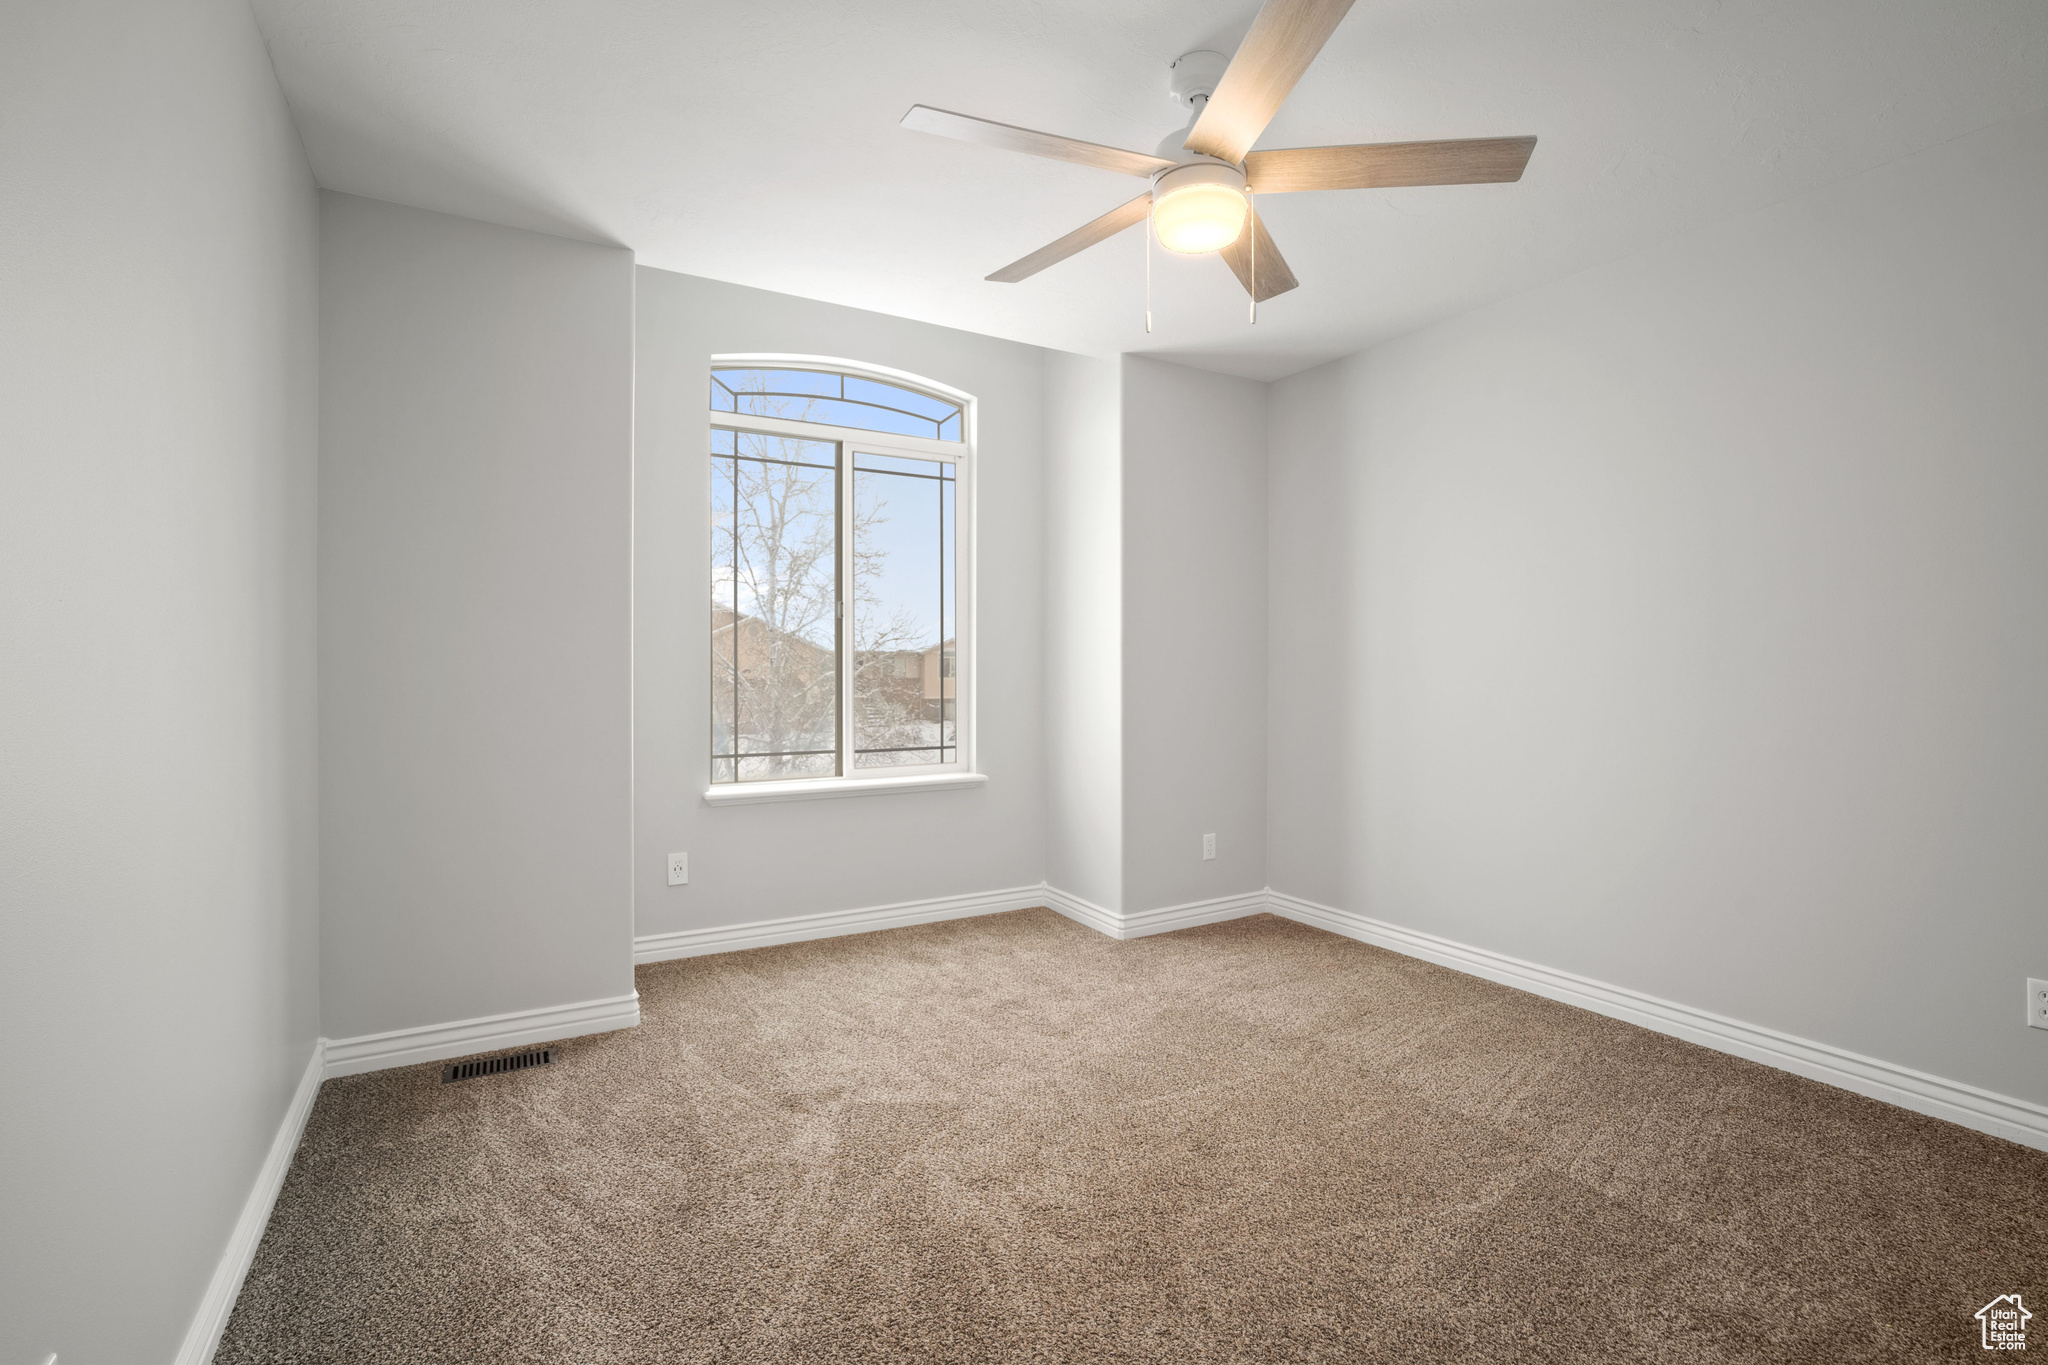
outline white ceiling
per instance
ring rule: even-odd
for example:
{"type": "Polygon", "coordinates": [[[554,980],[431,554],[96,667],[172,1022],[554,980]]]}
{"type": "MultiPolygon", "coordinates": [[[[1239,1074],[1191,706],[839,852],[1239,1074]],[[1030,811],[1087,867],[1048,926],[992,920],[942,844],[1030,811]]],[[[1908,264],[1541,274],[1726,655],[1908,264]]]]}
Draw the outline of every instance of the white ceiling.
{"type": "Polygon", "coordinates": [[[1155,256],[1155,334],[1143,334],[1144,236],[1135,229],[1017,286],[984,283],[982,276],[1144,190],[1143,181],[903,131],[896,122],[916,102],[1148,152],[1182,117],[1165,92],[1165,62],[1191,48],[1235,49],[1257,0],[741,0],[254,0],[319,181],[332,189],[631,246],[643,263],[1085,353],[1142,352],[1260,378],[1273,378],[2048,104],[2048,2],[2023,0],[1360,0],[1258,145],[1268,147],[1535,133],[1542,139],[1521,184],[1268,196],[1259,206],[1302,287],[1265,305],[1250,328],[1242,292],[1219,261],[1155,256]]]}

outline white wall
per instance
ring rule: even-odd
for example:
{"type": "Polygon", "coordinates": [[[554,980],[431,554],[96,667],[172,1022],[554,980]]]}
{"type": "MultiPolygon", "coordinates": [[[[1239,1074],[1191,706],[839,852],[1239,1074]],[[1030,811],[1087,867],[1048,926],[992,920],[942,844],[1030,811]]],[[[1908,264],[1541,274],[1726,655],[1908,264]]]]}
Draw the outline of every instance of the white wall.
{"type": "Polygon", "coordinates": [[[343,195],[321,195],[320,620],[323,1018],[329,1037],[346,1037],[630,993],[632,352],[633,266],[629,252],[343,195]]]}
{"type": "Polygon", "coordinates": [[[789,296],[643,268],[639,276],[636,502],[636,909],[639,934],[665,933],[1027,885],[1042,880],[1045,866],[1043,353],[1032,347],[789,296]],[[750,351],[854,358],[918,374],[972,393],[979,401],[977,675],[977,762],[991,781],[969,789],[711,808],[702,799],[709,777],[709,356],[750,351]],[[666,885],[666,853],[689,851],[691,882],[680,888],[666,885]]]}
{"type": "Polygon", "coordinates": [[[1124,632],[1124,910],[1138,911],[1260,890],[1266,878],[1266,384],[1128,355],[1122,361],[1124,632]],[[1218,834],[1216,859],[1201,858],[1202,835],[1218,834]]]}
{"type": "Polygon", "coordinates": [[[310,1056],[318,1029],[313,631],[316,408],[316,227],[314,189],[261,42],[241,0],[78,0],[0,8],[0,1027],[9,1048],[0,1112],[0,1362],[169,1361],[175,1354],[310,1056]]]}
{"type": "Polygon", "coordinates": [[[1750,215],[1274,386],[1272,398],[1272,881],[1276,889],[2038,1102],[2048,1101],[2048,1034],[2023,1027],[2023,978],[2048,968],[2048,358],[2048,117],[1994,127],[1768,211],[1750,215]]]}
{"type": "Polygon", "coordinates": [[[1122,808],[1123,712],[1123,521],[1121,365],[1116,360],[1046,352],[1046,652],[1047,880],[1054,886],[1111,911],[1123,906],[1122,808]]]}

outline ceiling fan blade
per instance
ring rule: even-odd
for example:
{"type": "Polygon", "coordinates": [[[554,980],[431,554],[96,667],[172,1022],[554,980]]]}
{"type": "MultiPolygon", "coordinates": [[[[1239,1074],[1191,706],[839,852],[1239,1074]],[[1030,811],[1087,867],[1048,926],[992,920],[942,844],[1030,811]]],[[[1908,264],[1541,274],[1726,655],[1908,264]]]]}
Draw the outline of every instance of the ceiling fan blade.
{"type": "Polygon", "coordinates": [[[1145,179],[1178,163],[1163,158],[1031,130],[920,105],[913,106],[901,122],[901,126],[946,137],[1115,171],[1145,179]]]}
{"type": "Polygon", "coordinates": [[[1266,0],[1184,144],[1187,149],[1236,164],[1242,160],[1349,9],[1354,0],[1266,0]]]}
{"type": "Polygon", "coordinates": [[[1535,136],[1284,149],[1250,152],[1244,160],[1248,186],[1259,194],[1338,189],[1512,182],[1519,180],[1536,144],[1535,136]]]}
{"type": "Polygon", "coordinates": [[[1103,215],[1095,220],[986,277],[988,281],[1010,283],[1021,281],[1147,218],[1150,210],[1151,196],[1148,192],[1103,215]]]}
{"type": "Polygon", "coordinates": [[[1254,211],[1250,232],[1241,233],[1236,241],[1219,253],[1256,303],[1297,288],[1298,281],[1278,251],[1263,222],[1254,211]],[[1256,246],[1255,257],[1252,248],[1255,240],[1256,246]]]}

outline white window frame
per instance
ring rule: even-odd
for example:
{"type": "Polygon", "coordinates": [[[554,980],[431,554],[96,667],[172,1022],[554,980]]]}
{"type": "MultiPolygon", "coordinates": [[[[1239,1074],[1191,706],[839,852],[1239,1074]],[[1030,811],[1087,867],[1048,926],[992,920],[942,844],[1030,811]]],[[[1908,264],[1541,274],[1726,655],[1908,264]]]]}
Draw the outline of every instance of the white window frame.
{"type": "MultiPolygon", "coordinates": [[[[844,531],[838,549],[839,668],[838,741],[842,774],[775,781],[709,783],[703,800],[716,806],[967,788],[987,783],[976,761],[976,460],[979,404],[972,395],[922,376],[859,361],[809,355],[752,353],[712,355],[709,370],[732,368],[798,370],[866,378],[920,392],[959,406],[961,439],[957,442],[788,419],[709,410],[709,374],[702,390],[707,396],[707,431],[725,429],[835,443],[840,524],[844,531]],[[855,451],[951,463],[955,469],[955,761],[948,763],[861,770],[853,768],[852,645],[847,610],[852,558],[853,460],[855,451]]],[[[711,600],[707,560],[705,640],[710,638],[708,613],[711,600]]]]}

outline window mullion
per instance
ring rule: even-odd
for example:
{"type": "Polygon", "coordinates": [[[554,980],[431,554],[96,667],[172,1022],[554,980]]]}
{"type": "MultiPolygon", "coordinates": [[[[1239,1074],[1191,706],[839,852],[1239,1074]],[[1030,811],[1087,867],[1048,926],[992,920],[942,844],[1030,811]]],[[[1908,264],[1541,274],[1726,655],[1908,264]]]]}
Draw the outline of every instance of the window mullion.
{"type": "Polygon", "coordinates": [[[853,742],[855,733],[853,707],[855,662],[853,648],[854,481],[852,471],[852,448],[847,442],[837,443],[838,523],[836,546],[838,563],[836,608],[839,669],[839,711],[837,772],[841,776],[851,775],[854,768],[853,742]]]}

